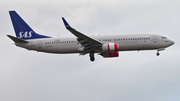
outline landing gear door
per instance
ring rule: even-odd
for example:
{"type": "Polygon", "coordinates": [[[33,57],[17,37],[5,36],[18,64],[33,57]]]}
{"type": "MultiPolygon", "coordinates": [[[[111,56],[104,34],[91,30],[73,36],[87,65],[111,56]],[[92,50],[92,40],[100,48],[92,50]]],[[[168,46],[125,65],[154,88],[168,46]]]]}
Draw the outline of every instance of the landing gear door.
{"type": "Polygon", "coordinates": [[[155,34],[153,37],[153,42],[156,43],[157,43],[157,36],[155,34]]]}
{"type": "Polygon", "coordinates": [[[40,48],[42,48],[42,41],[40,39],[38,42],[38,48],[42,49],[40,48]]]}

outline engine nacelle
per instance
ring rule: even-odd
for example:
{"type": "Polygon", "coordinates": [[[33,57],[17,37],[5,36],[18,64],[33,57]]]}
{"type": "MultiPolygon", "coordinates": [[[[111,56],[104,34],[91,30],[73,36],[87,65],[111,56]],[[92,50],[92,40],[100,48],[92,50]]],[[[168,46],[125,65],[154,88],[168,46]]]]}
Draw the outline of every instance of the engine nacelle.
{"type": "Polygon", "coordinates": [[[118,43],[110,43],[106,44],[103,44],[102,47],[102,52],[114,52],[119,50],[119,47],[118,43]]]}
{"type": "Polygon", "coordinates": [[[114,57],[118,57],[119,55],[118,51],[113,51],[115,52],[104,52],[100,54],[102,56],[106,58],[114,57]]]}

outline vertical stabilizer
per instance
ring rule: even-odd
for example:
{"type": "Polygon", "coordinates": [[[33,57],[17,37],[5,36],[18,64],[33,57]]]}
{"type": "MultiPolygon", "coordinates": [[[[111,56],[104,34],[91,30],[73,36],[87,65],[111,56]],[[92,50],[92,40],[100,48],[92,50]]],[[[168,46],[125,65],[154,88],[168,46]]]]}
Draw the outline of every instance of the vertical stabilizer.
{"type": "Polygon", "coordinates": [[[14,29],[16,36],[17,37],[21,39],[25,39],[24,40],[28,39],[32,39],[45,38],[51,38],[48,36],[46,36],[38,34],[21,18],[16,12],[17,11],[9,11],[10,16],[14,29]]]}

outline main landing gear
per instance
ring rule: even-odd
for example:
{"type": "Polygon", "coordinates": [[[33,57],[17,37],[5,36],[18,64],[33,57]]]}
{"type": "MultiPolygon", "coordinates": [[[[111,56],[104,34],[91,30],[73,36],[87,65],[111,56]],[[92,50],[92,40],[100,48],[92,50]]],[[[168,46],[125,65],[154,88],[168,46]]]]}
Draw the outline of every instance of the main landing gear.
{"type": "Polygon", "coordinates": [[[91,51],[89,55],[91,61],[93,62],[95,59],[94,55],[94,51],[91,51]]]}

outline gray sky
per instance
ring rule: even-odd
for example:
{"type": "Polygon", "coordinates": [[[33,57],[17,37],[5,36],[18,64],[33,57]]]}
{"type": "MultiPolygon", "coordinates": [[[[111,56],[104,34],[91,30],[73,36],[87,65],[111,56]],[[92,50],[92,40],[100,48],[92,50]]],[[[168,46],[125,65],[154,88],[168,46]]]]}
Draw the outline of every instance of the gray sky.
{"type": "Polygon", "coordinates": [[[180,41],[179,37],[180,18],[180,0],[108,0],[110,1],[104,0],[72,0],[32,0],[28,1],[18,0],[0,0],[0,38],[1,42],[0,45],[1,49],[0,56],[0,101],[180,101],[180,41]],[[172,46],[161,52],[159,57],[156,56],[156,51],[124,52],[120,52],[120,57],[116,58],[103,58],[100,56],[96,55],[96,62],[90,62],[88,55],[80,56],[77,54],[68,55],[40,53],[33,51],[29,51],[15,46],[12,41],[5,35],[9,34],[15,36],[8,12],[10,10],[16,10],[19,14],[36,32],[55,37],[73,36],[70,32],[66,30],[62,22],[61,17],[65,17],[72,27],[87,35],[110,34],[147,33],[159,34],[165,36],[175,41],[175,45],[172,46]]]}

